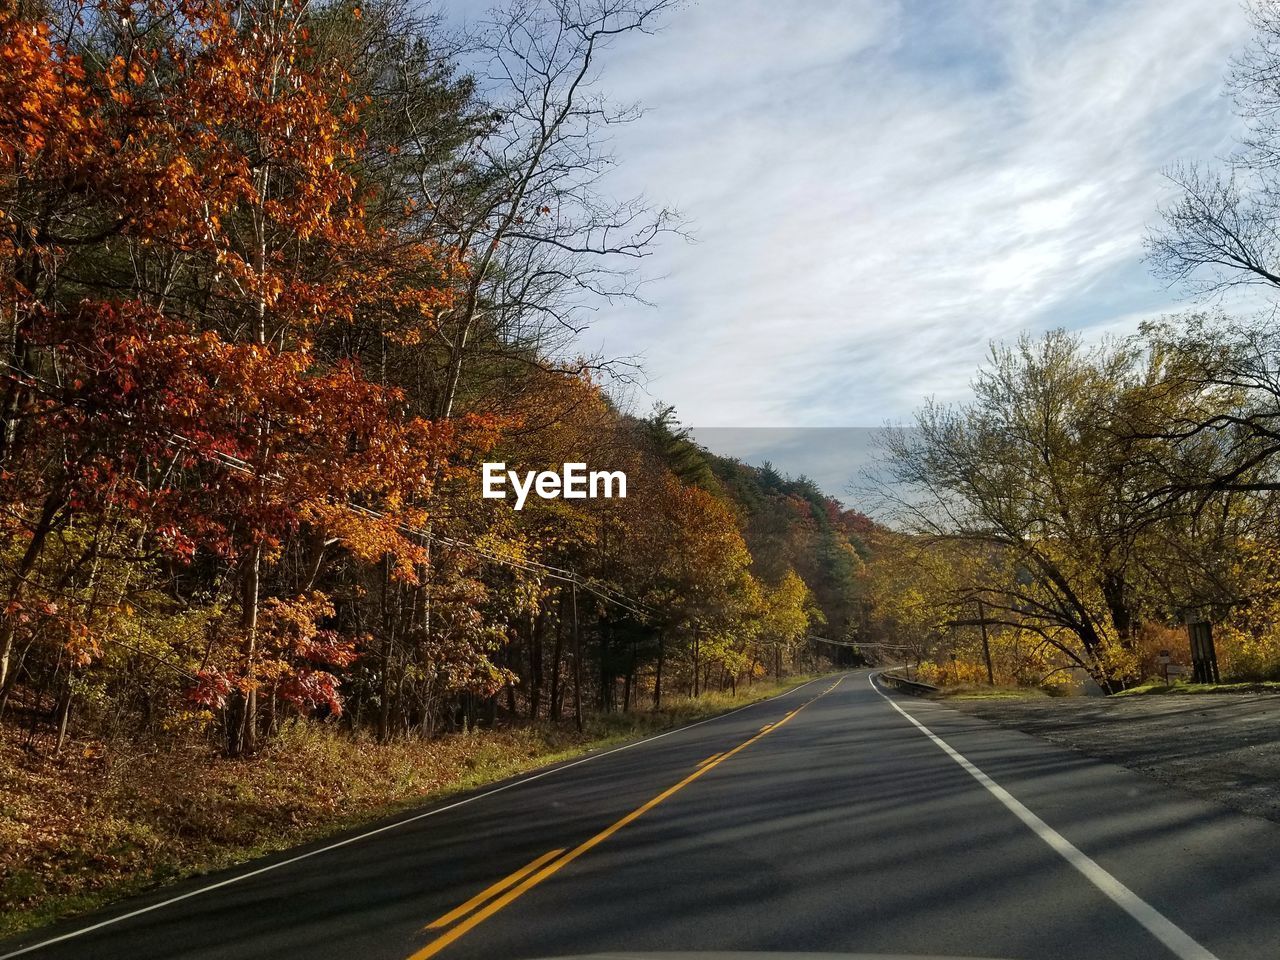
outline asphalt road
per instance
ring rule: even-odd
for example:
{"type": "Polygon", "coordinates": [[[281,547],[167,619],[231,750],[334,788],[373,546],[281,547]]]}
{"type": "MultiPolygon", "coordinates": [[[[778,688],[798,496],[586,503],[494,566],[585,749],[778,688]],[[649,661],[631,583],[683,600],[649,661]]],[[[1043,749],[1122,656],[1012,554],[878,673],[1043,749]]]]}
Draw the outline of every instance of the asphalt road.
{"type": "Polygon", "coordinates": [[[45,958],[368,958],[372,960],[559,957],[598,952],[741,950],[1103,960],[1280,958],[1280,826],[1193,798],[1143,776],[935,704],[880,693],[865,671],[825,679],[738,712],[463,798],[333,846],[317,845],[130,901],[109,912],[0,946],[0,955],[45,958]]]}

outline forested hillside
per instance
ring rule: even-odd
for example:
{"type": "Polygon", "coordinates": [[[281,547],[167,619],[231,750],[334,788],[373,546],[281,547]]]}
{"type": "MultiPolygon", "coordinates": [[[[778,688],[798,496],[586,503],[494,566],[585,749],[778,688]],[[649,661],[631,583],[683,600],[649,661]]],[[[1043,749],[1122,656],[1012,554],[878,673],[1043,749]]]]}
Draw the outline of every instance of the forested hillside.
{"type": "Polygon", "coordinates": [[[635,267],[655,238],[680,228],[672,213],[597,192],[611,161],[599,127],[632,119],[592,89],[590,65],[618,34],[645,30],[662,7],[624,4],[500,17],[479,40],[490,75],[480,84],[439,25],[393,1],[371,4],[156,2],[133,4],[22,3],[2,14],[0,237],[5,305],[2,457],[4,616],[0,655],[0,723],[25,729],[33,750],[56,752],[78,737],[206,743],[251,756],[286,724],[303,721],[391,740],[528,718],[562,719],[726,687],[816,664],[810,633],[848,634],[857,620],[862,543],[850,516],[808,484],[712,457],[690,442],[668,409],[646,418],[621,414],[604,391],[610,365],[574,354],[573,340],[591,309],[634,293],[635,267]],[[529,471],[575,461],[628,473],[626,500],[532,501],[522,512],[480,497],[479,464],[492,459],[529,471]]]}
{"type": "MultiPolygon", "coordinates": [[[[927,682],[1124,691],[1188,659],[1187,624],[1211,625],[1224,680],[1280,680],[1280,330],[1273,308],[1151,318],[1132,336],[1096,339],[1057,329],[994,345],[965,403],[928,402],[908,428],[886,430],[867,500],[841,502],[783,466],[751,466],[700,447],[671,406],[624,403],[640,373],[630,360],[584,354],[591,319],[647,296],[645,258],[687,238],[681,215],[647,198],[613,193],[617,125],[643,121],[640,106],[611,102],[599,69],[622,43],[654,43],[674,0],[511,3],[460,32],[406,0],[20,0],[0,6],[0,786],[0,921],[15,926],[94,904],[125,889],[241,858],[616,739],[710,714],[836,665],[906,664],[927,682]],[[626,475],[626,497],[491,499],[483,495],[484,463],[526,473],[577,464],[626,475]]],[[[1258,41],[1232,76],[1248,135],[1228,170],[1182,168],[1147,246],[1153,268],[1179,285],[1277,296],[1280,21],[1255,14],[1258,41]]]]}
{"type": "Polygon", "coordinates": [[[4,750],[5,910],[221,861],[445,788],[509,771],[610,732],[597,718],[712,695],[709,711],[744,684],[818,668],[833,651],[810,635],[846,635],[857,620],[863,546],[851,517],[810,485],[712,456],[691,442],[668,408],[639,416],[619,410],[605,389],[631,368],[580,354],[575,341],[594,312],[638,293],[639,265],[657,239],[683,230],[673,212],[603,192],[609,126],[639,117],[596,89],[596,67],[617,37],[651,32],[667,3],[514,6],[458,39],[408,3],[32,0],[0,11],[0,293],[4,300],[0,446],[0,725],[4,750]],[[627,473],[626,499],[495,501],[481,497],[481,463],[498,460],[524,472],[575,462],[627,473]]]}

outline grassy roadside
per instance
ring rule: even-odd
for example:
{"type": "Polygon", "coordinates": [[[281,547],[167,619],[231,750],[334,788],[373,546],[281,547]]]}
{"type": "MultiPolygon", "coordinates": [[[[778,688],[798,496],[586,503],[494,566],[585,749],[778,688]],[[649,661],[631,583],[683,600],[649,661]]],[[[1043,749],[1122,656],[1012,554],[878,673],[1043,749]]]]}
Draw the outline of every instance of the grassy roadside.
{"type": "Polygon", "coordinates": [[[1221,683],[1214,684],[1194,683],[1175,680],[1168,684],[1161,679],[1152,679],[1142,684],[1114,694],[1115,697],[1163,695],[1235,694],[1246,693],[1280,693],[1280,682],[1269,681],[1265,682],[1221,683]]]}
{"type": "Polygon", "coordinates": [[[929,695],[929,699],[948,700],[1026,700],[1047,699],[1051,696],[1042,689],[1034,687],[997,687],[966,685],[943,687],[938,691],[929,695]]]}
{"type": "MultiPolygon", "coordinates": [[[[1193,683],[1175,680],[1168,684],[1161,679],[1151,679],[1140,685],[1112,694],[1113,698],[1144,696],[1219,694],[1280,693],[1280,682],[1250,682],[1209,684],[1193,683]]],[[[947,700],[972,700],[979,701],[1059,699],[1041,688],[1017,687],[994,687],[966,685],[944,687],[934,693],[927,694],[930,699],[947,700]]]]}
{"type": "Polygon", "coordinates": [[[258,759],[233,761],[210,749],[134,748],[126,753],[91,740],[72,743],[59,758],[30,751],[24,730],[0,729],[0,938],[98,907],[161,884],[223,868],[316,839],[552,763],[716,715],[777,694],[813,678],[802,676],[742,689],[738,693],[674,699],[661,710],[588,716],[582,735],[567,725],[545,724],[451,735],[434,740],[383,744],[303,723],[285,730],[258,759]]]}

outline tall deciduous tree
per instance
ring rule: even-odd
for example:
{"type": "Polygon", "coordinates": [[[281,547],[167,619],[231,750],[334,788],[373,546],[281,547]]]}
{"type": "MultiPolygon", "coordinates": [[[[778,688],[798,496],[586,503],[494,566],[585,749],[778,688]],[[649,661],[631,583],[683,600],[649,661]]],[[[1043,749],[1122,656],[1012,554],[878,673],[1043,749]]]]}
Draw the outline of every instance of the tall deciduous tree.
{"type": "Polygon", "coordinates": [[[1008,554],[1025,575],[1000,583],[976,584],[974,589],[997,616],[1040,629],[1109,689],[1132,677],[1134,668],[1127,655],[1142,613],[1139,545],[1144,532],[1161,517],[1148,509],[1142,495],[1150,488],[1149,465],[1138,440],[1118,428],[1124,401],[1140,393],[1144,374],[1140,351],[1120,343],[1089,349],[1069,334],[1053,331],[1038,341],[1025,336],[1013,347],[994,347],[990,363],[974,381],[975,401],[957,408],[930,403],[917,417],[914,429],[889,432],[886,441],[887,464],[897,488],[888,492],[904,520],[921,534],[985,545],[1008,554]]]}

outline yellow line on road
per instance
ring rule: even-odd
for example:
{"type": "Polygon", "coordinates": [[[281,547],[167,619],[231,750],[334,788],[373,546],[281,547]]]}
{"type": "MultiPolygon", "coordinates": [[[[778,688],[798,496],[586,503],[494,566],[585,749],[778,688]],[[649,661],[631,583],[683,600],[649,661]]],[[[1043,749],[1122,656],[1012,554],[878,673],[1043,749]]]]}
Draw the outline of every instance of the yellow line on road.
{"type": "Polygon", "coordinates": [[[807,706],[834,690],[844,678],[842,677],[826,690],[802,704],[767,729],[756,734],[736,747],[709,761],[681,780],[559,858],[545,866],[516,886],[490,902],[410,956],[407,960],[427,960],[561,869],[658,805],[706,773],[786,723],[807,706]]]}
{"type": "Polygon", "coordinates": [[[722,753],[716,753],[706,758],[697,764],[697,767],[700,768],[722,756],[722,753]]]}
{"type": "Polygon", "coordinates": [[[513,885],[526,876],[564,852],[563,847],[542,855],[523,867],[487,888],[483,891],[426,926],[424,930],[439,929],[447,926],[513,885]]]}

